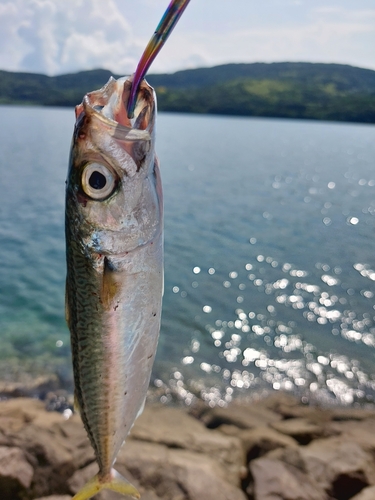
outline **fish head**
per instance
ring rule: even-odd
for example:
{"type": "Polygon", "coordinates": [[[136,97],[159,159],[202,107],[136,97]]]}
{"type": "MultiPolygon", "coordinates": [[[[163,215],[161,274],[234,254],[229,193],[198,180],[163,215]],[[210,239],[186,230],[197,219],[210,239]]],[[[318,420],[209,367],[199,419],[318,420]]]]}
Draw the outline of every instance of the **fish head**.
{"type": "Polygon", "coordinates": [[[121,78],[117,80],[110,78],[107,84],[99,90],[86,94],[81,104],[76,107],[76,123],[72,143],[66,193],[67,223],[72,226],[73,238],[79,241],[87,251],[104,255],[128,252],[151,241],[161,230],[161,191],[159,175],[155,153],[155,134],[156,100],[154,90],[143,80],[139,89],[134,117],[129,120],[126,109],[132,82],[132,78],[121,78]]]}

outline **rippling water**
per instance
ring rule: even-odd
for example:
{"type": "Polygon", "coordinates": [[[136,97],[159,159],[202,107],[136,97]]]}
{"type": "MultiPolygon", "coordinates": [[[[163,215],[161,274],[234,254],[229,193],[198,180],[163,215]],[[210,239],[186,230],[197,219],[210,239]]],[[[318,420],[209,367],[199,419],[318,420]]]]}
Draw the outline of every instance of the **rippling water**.
{"type": "MultiPolygon", "coordinates": [[[[161,163],[165,197],[165,294],[161,337],[152,383],[164,403],[178,397],[189,404],[198,396],[212,405],[224,405],[236,396],[252,396],[268,390],[290,390],[305,399],[352,404],[375,399],[374,355],[375,351],[375,251],[375,126],[302,121],[159,114],[157,146],[161,163]]],[[[23,380],[41,374],[58,373],[63,385],[71,389],[69,335],[63,318],[65,267],[63,224],[64,187],[70,139],[74,121],[72,110],[39,108],[0,107],[3,125],[0,129],[1,167],[0,239],[2,254],[0,273],[0,379],[23,380]]]]}

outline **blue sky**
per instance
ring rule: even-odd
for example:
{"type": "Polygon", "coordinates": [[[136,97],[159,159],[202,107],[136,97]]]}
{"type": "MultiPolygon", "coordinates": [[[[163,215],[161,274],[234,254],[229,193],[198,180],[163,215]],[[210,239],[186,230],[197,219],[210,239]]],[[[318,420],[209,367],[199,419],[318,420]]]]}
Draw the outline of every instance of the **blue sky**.
{"type": "MultiPolygon", "coordinates": [[[[287,61],[334,62],[375,69],[375,0],[264,0],[191,0],[182,18],[149,72],[171,72],[181,69],[216,65],[231,62],[264,62],[287,61]]],[[[0,0],[0,69],[46,73],[52,75],[102,67],[118,74],[133,73],[140,55],[170,0],[0,0]]]]}

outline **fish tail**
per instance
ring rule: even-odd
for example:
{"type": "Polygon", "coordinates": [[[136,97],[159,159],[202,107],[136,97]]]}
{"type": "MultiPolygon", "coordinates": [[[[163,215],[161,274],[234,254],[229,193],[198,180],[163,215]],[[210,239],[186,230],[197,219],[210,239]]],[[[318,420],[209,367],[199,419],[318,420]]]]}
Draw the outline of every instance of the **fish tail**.
{"type": "Polygon", "coordinates": [[[72,500],[87,500],[97,494],[104,489],[108,489],[119,493],[125,496],[130,496],[137,499],[140,499],[140,494],[136,488],[114,469],[112,469],[109,477],[101,478],[99,474],[95,475],[92,479],[88,481],[82,489],[74,496],[72,500]]]}

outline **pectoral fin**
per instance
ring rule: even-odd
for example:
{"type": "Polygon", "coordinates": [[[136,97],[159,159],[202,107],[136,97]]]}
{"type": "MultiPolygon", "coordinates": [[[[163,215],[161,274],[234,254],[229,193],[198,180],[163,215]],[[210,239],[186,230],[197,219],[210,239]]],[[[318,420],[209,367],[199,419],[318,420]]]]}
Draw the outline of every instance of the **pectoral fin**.
{"type": "Polygon", "coordinates": [[[103,276],[102,281],[101,297],[101,301],[105,310],[110,310],[115,304],[115,300],[119,290],[121,286],[117,279],[116,273],[111,267],[107,258],[104,258],[103,276]]]}
{"type": "Polygon", "coordinates": [[[73,498],[72,500],[88,500],[101,491],[107,489],[117,492],[125,496],[130,496],[136,499],[140,499],[140,495],[137,489],[120,474],[116,470],[112,469],[111,472],[110,477],[105,479],[101,478],[99,474],[95,476],[89,481],[85,485],[73,498]]]}

